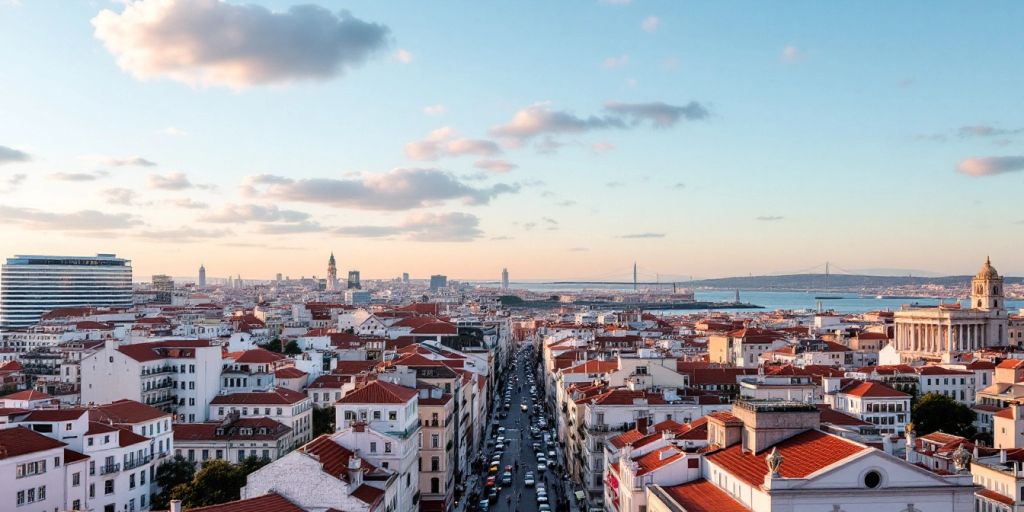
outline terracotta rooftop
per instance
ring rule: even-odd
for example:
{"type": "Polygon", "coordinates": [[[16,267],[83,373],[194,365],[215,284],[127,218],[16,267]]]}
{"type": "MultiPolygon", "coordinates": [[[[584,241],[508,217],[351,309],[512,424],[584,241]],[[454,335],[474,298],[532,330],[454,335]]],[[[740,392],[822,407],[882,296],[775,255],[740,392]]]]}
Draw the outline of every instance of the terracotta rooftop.
{"type": "Polygon", "coordinates": [[[252,349],[228,354],[228,357],[234,359],[236,363],[261,364],[276,362],[286,357],[282,354],[276,353],[262,348],[252,349]]]}
{"type": "Polygon", "coordinates": [[[750,512],[747,508],[713,484],[702,479],[679,485],[664,487],[659,487],[665,494],[679,505],[687,512],[750,512]]]}
{"type": "Polygon", "coordinates": [[[170,417],[170,414],[161,410],[142,403],[131,400],[121,399],[108,404],[99,405],[90,409],[90,420],[97,421],[109,421],[116,424],[135,424],[153,420],[164,417],[170,417]]]}
{"type": "Polygon", "coordinates": [[[308,398],[306,394],[281,387],[277,387],[273,391],[265,392],[259,392],[237,393],[216,396],[209,404],[213,405],[288,405],[297,403],[308,398]]]}
{"type": "Polygon", "coordinates": [[[880,383],[871,381],[854,381],[843,387],[840,392],[848,395],[860,397],[883,398],[908,398],[911,396],[880,383]]]}
{"type": "MultiPolygon", "coordinates": [[[[787,478],[803,478],[831,465],[871,448],[816,430],[809,430],[774,445],[785,460],[779,470],[781,476],[787,478]]],[[[707,455],[706,459],[754,487],[762,485],[768,470],[765,460],[768,453],[767,449],[755,454],[743,450],[740,443],[707,455]]]]}
{"type": "Polygon", "coordinates": [[[417,396],[416,390],[382,381],[376,380],[349,392],[335,403],[362,404],[402,404],[407,402],[417,396]]]}
{"type": "Polygon", "coordinates": [[[304,509],[292,503],[281,495],[274,493],[261,496],[239,500],[221,504],[203,507],[193,508],[189,508],[187,512],[304,512],[304,509]]]}
{"type": "Polygon", "coordinates": [[[65,443],[55,440],[24,427],[16,427],[14,428],[0,429],[0,460],[12,457],[58,448],[64,447],[65,443]]]}

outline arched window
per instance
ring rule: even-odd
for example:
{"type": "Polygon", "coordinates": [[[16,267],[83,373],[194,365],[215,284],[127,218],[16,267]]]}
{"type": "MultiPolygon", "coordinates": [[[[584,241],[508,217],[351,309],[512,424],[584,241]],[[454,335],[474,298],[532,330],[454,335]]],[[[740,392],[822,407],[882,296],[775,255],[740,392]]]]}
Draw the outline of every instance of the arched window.
{"type": "Polygon", "coordinates": [[[977,302],[977,307],[980,308],[982,307],[982,301],[979,299],[977,302]]]}

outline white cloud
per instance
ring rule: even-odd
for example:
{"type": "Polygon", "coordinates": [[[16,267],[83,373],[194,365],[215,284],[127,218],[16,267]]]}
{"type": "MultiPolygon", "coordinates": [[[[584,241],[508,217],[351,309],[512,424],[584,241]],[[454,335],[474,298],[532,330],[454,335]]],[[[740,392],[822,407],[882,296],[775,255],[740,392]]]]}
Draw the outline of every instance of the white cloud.
{"type": "Polygon", "coordinates": [[[398,49],[395,53],[395,58],[406,65],[410,63],[415,59],[412,53],[405,49],[398,49]]]}
{"type": "Polygon", "coordinates": [[[25,162],[31,160],[31,156],[24,152],[5,146],[0,145],[0,165],[12,163],[25,162]]]}
{"type": "Polygon", "coordinates": [[[369,225],[360,225],[337,228],[334,232],[339,235],[370,238],[401,236],[408,240],[422,242],[466,242],[474,240],[482,236],[483,232],[478,228],[479,220],[475,215],[457,212],[449,213],[422,213],[410,215],[401,224],[393,226],[369,225]]]}
{"type": "Polygon", "coordinates": [[[474,167],[496,173],[506,173],[518,168],[518,165],[512,163],[505,160],[497,159],[482,159],[474,162],[474,167]]]}
{"type": "Polygon", "coordinates": [[[645,31],[651,33],[655,32],[659,29],[660,23],[660,19],[655,16],[647,16],[641,23],[641,28],[645,31]]]}
{"type": "Polygon", "coordinates": [[[444,127],[432,131],[426,139],[409,143],[405,146],[405,152],[408,157],[414,160],[426,161],[448,156],[460,156],[464,155],[489,156],[500,154],[501,150],[497,143],[484,139],[471,139],[459,137],[454,130],[448,127],[444,127]]]}
{"type": "Polygon", "coordinates": [[[311,216],[307,213],[291,210],[281,209],[274,205],[267,206],[254,204],[228,204],[216,212],[212,212],[199,219],[206,222],[222,223],[267,222],[289,222],[293,223],[308,220],[311,216]]]}
{"type": "Polygon", "coordinates": [[[441,104],[437,104],[433,105],[427,106],[422,109],[425,114],[433,116],[443,114],[446,110],[445,106],[441,104]]]}
{"type": "Polygon", "coordinates": [[[962,160],[957,167],[957,171],[964,174],[975,177],[982,177],[1014,172],[1024,171],[1024,156],[998,156],[996,157],[979,157],[962,160]]]}
{"type": "Polygon", "coordinates": [[[473,187],[456,178],[453,174],[435,169],[409,168],[400,168],[384,173],[360,175],[342,179],[323,178],[297,179],[265,174],[248,177],[242,184],[243,194],[274,200],[326,204],[334,207],[371,210],[404,210],[434,205],[451,200],[460,200],[466,204],[485,204],[495,197],[519,191],[519,185],[499,184],[484,188],[473,187]]]}
{"type": "Polygon", "coordinates": [[[104,171],[97,171],[95,172],[81,172],[75,173],[61,172],[51,173],[48,177],[53,180],[62,181],[77,182],[94,181],[107,176],[109,174],[104,171]]]}
{"type": "Polygon", "coordinates": [[[129,166],[142,167],[156,167],[157,163],[139,156],[128,156],[120,157],[104,155],[86,155],[79,158],[101,165],[112,167],[125,167],[129,166]]]}
{"type": "Polygon", "coordinates": [[[133,205],[136,198],[136,194],[133,190],[125,188],[112,188],[102,191],[102,194],[109,203],[128,206],[133,205]]]}
{"type": "Polygon", "coordinates": [[[346,70],[361,64],[386,45],[389,31],[386,26],[365,22],[344,11],[335,14],[322,7],[310,4],[294,6],[283,12],[275,12],[254,4],[230,3],[220,0],[139,0],[125,5],[121,13],[105,9],[92,19],[95,35],[117,59],[118,66],[140,79],[164,77],[194,85],[226,86],[234,88],[300,80],[324,80],[343,74],[346,70]]]}
{"type": "Polygon", "coordinates": [[[188,134],[187,132],[178,128],[171,126],[169,126],[164,128],[159,132],[165,135],[173,137],[179,137],[184,136],[188,134]]]}
{"type": "Polygon", "coordinates": [[[92,210],[82,210],[68,213],[48,212],[36,209],[5,206],[0,205],[0,222],[11,224],[44,231],[92,231],[96,232],[129,228],[141,224],[140,220],[129,214],[113,214],[92,210]]]}
{"type": "Polygon", "coordinates": [[[609,57],[605,58],[602,63],[603,67],[610,69],[623,67],[628,64],[630,59],[628,55],[617,56],[609,57]]]}
{"type": "Polygon", "coordinates": [[[172,172],[165,175],[153,174],[149,175],[149,186],[152,188],[166,190],[182,190],[192,188],[195,186],[187,177],[183,172],[172,172]]]}
{"type": "Polygon", "coordinates": [[[783,49],[781,53],[781,59],[786,62],[795,63],[803,60],[805,56],[803,52],[796,47],[791,45],[786,45],[783,49]]]}

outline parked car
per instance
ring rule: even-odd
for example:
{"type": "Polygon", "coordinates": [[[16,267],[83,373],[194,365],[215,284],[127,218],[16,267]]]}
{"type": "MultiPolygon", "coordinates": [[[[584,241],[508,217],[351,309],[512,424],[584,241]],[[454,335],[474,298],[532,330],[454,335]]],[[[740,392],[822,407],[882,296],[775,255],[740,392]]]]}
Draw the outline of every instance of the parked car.
{"type": "Polygon", "coordinates": [[[538,463],[537,468],[538,472],[542,473],[546,471],[548,469],[546,463],[538,463]]]}
{"type": "Polygon", "coordinates": [[[534,486],[536,482],[535,480],[534,473],[532,472],[527,472],[525,475],[524,481],[524,485],[528,487],[530,487],[534,486]]]}

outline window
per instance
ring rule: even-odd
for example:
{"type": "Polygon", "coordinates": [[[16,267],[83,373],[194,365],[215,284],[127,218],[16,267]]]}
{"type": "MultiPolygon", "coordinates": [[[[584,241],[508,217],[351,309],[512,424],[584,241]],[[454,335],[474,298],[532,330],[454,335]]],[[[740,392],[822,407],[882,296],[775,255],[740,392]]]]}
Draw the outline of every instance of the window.
{"type": "Polygon", "coordinates": [[[105,495],[109,495],[114,493],[114,480],[112,479],[110,480],[106,480],[104,483],[104,493],[105,495]]]}
{"type": "Polygon", "coordinates": [[[380,420],[381,418],[381,411],[377,410],[373,411],[373,419],[376,420],[380,420]]]}
{"type": "Polygon", "coordinates": [[[17,492],[16,504],[20,506],[26,503],[26,500],[25,491],[22,490],[17,492]]]}
{"type": "Polygon", "coordinates": [[[377,443],[375,442],[371,442],[370,445],[370,452],[372,453],[376,453],[377,451],[377,443]]]}
{"type": "Polygon", "coordinates": [[[397,411],[389,411],[388,416],[389,421],[396,421],[397,419],[397,411]]]}
{"type": "Polygon", "coordinates": [[[431,437],[431,447],[434,448],[439,448],[439,435],[437,434],[432,434],[431,437]]]}
{"type": "Polygon", "coordinates": [[[75,499],[77,500],[73,500],[72,507],[73,510],[81,510],[80,501],[81,500],[75,499]]]}
{"type": "Polygon", "coordinates": [[[74,472],[72,476],[72,487],[76,487],[80,485],[80,472],[74,472]]]}
{"type": "Polygon", "coordinates": [[[439,479],[435,477],[436,478],[431,478],[431,493],[439,493],[439,479]]]}
{"type": "Polygon", "coordinates": [[[386,453],[391,453],[392,451],[392,446],[391,442],[385,442],[384,447],[385,454],[386,453]]]}
{"type": "Polygon", "coordinates": [[[880,473],[876,471],[869,471],[864,477],[864,485],[868,488],[874,489],[880,486],[882,478],[880,473]]]}

